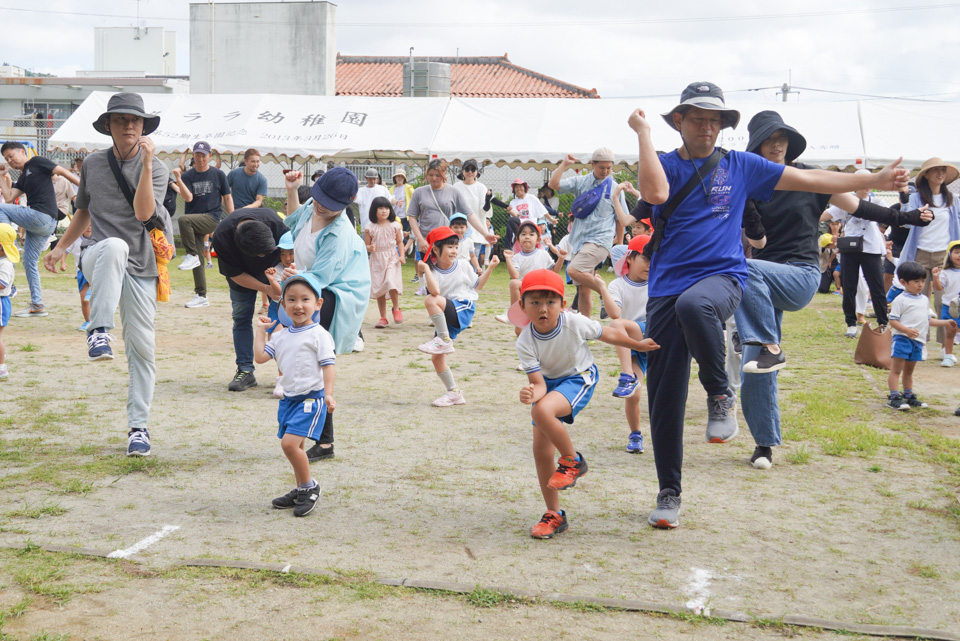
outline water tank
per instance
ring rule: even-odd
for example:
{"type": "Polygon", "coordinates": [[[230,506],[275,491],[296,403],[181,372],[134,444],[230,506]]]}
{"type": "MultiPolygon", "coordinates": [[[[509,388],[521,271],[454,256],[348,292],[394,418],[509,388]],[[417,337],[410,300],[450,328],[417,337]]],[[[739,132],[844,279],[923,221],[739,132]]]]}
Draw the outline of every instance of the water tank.
{"type": "Polygon", "coordinates": [[[450,64],[436,62],[416,61],[404,63],[403,68],[403,95],[409,97],[450,97],[450,64]]]}

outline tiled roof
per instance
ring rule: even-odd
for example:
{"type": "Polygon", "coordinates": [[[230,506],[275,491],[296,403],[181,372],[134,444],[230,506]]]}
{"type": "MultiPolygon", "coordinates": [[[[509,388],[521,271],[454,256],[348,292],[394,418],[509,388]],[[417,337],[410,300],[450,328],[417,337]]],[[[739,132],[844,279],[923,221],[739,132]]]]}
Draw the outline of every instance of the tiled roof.
{"type": "MultiPolygon", "coordinates": [[[[585,89],[513,64],[505,55],[501,57],[414,57],[415,62],[438,62],[451,64],[451,95],[459,97],[486,97],[509,98],[543,97],[556,98],[599,98],[595,89],[585,89]]],[[[410,57],[342,56],[338,53],[336,71],[336,95],[402,97],[403,79],[403,65],[410,57]]]]}

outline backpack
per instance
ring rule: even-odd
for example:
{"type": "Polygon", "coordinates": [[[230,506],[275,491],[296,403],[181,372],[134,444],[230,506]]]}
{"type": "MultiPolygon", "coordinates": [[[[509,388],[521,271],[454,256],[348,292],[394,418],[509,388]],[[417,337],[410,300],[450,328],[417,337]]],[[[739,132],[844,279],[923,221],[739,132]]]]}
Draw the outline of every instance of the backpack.
{"type": "Polygon", "coordinates": [[[609,176],[602,184],[597,186],[590,190],[583,193],[576,197],[571,206],[570,214],[573,218],[582,219],[592,214],[601,201],[609,196],[612,180],[609,176]]]}

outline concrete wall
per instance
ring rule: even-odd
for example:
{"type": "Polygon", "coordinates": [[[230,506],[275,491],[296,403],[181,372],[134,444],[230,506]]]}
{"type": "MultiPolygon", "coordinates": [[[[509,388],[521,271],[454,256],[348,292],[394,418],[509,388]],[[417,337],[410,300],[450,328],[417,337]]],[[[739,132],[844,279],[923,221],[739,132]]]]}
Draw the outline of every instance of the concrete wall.
{"type": "Polygon", "coordinates": [[[176,32],[166,32],[161,28],[152,27],[136,29],[132,27],[96,27],[95,32],[95,58],[94,69],[98,71],[120,71],[133,70],[155,75],[174,75],[176,67],[176,32]]]}
{"type": "Polygon", "coordinates": [[[190,5],[190,65],[191,93],[267,93],[321,95],[335,95],[336,38],[335,33],[336,5],[328,2],[265,2],[261,3],[195,3],[190,5]]]}

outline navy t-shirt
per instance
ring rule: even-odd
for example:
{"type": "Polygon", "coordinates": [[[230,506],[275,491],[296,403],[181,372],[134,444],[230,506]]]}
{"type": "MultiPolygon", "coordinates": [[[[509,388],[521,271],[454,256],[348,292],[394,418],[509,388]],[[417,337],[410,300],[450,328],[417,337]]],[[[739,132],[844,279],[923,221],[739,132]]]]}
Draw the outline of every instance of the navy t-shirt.
{"type": "Polygon", "coordinates": [[[44,157],[36,156],[31,158],[25,163],[20,175],[13,187],[26,194],[28,206],[33,209],[48,215],[56,220],[58,216],[58,206],[52,180],[52,172],[57,167],[55,163],[44,157]]]}
{"type": "Polygon", "coordinates": [[[264,271],[268,268],[278,265],[280,250],[276,249],[271,253],[264,256],[252,256],[245,254],[237,247],[236,240],[237,228],[241,222],[251,220],[259,221],[269,228],[276,242],[289,230],[276,212],[266,208],[239,209],[224,218],[217,226],[212,237],[212,245],[217,254],[220,273],[227,277],[229,288],[241,291],[247,289],[235,283],[231,278],[246,273],[263,283],[268,283],[264,271]]]}
{"type": "Polygon", "coordinates": [[[246,173],[243,167],[237,167],[230,172],[227,176],[228,183],[233,194],[235,208],[242,208],[254,202],[259,195],[267,196],[268,185],[266,177],[258,171],[251,176],[246,173]]]}
{"type": "Polygon", "coordinates": [[[220,220],[222,213],[221,197],[231,193],[226,177],[223,171],[214,167],[209,167],[206,171],[201,173],[192,168],[182,174],[182,180],[193,195],[193,201],[185,203],[185,214],[198,214],[203,213],[211,215],[216,219],[220,220]]]}
{"type": "MultiPolygon", "coordinates": [[[[697,282],[714,275],[728,275],[737,279],[742,288],[746,283],[747,271],[741,239],[741,230],[743,211],[747,198],[765,202],[770,199],[784,168],[755,154],[731,151],[720,162],[711,175],[703,175],[704,188],[694,188],[676,208],[667,223],[660,247],[654,254],[651,262],[648,291],[650,297],[679,295],[697,282]],[[708,201],[704,189],[711,189],[708,201]]],[[[676,151],[658,156],[669,181],[671,197],[682,188],[695,173],[693,162],[681,158],[676,151]]],[[[655,224],[665,204],[654,206],[651,221],[655,224]]],[[[698,168],[708,160],[704,158],[695,161],[698,168]]]]}

